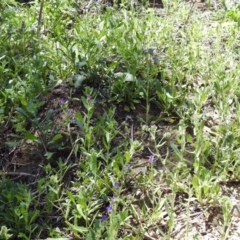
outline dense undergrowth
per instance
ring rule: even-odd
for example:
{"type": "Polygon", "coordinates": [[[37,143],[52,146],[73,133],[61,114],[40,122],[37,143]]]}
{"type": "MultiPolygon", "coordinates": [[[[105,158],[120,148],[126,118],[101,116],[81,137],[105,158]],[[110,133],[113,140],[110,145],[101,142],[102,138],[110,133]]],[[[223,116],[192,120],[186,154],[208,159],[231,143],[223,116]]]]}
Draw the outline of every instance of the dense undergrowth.
{"type": "MultiPolygon", "coordinates": [[[[232,202],[221,190],[221,183],[238,180],[240,169],[239,158],[240,154],[239,75],[239,11],[236,7],[230,10],[223,4],[214,7],[209,1],[204,11],[191,1],[166,0],[155,8],[145,3],[124,1],[120,4],[96,1],[92,3],[75,0],[50,0],[44,2],[42,15],[39,11],[41,2],[35,1],[26,5],[5,0],[0,2],[0,159],[1,166],[0,197],[0,239],[175,239],[177,219],[176,212],[182,207],[186,213],[185,222],[190,222],[190,205],[195,203],[203,206],[218,206],[223,216],[223,223],[220,231],[223,238],[227,236],[231,219],[232,202]],[[29,156],[26,162],[25,152],[29,156]]],[[[189,225],[186,223],[183,239],[201,239],[200,233],[190,237],[189,225]]]]}

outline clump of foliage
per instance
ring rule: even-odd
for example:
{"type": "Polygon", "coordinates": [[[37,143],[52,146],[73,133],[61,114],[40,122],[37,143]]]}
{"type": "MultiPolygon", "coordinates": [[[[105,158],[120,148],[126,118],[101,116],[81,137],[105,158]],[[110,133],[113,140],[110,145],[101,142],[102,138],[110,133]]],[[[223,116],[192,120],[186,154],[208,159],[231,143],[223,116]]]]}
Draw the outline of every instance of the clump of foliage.
{"type": "Polygon", "coordinates": [[[8,0],[3,0],[0,5],[0,113],[0,162],[2,167],[0,189],[0,239],[37,239],[44,238],[67,239],[71,238],[86,239],[151,239],[148,232],[155,231],[154,238],[171,239],[174,234],[178,219],[175,213],[180,205],[186,212],[187,230],[189,230],[191,204],[220,207],[223,217],[222,232],[226,232],[230,221],[231,201],[221,193],[221,183],[239,178],[239,105],[238,10],[214,9],[208,4],[211,19],[217,20],[218,24],[210,24],[195,7],[195,3],[165,0],[161,2],[162,9],[151,8],[151,2],[120,1],[86,1],[64,0],[34,1],[27,5],[8,0]],[[22,174],[19,168],[21,158],[16,152],[27,148],[27,153],[38,168],[38,173],[22,174]],[[13,155],[19,162],[11,162],[13,155]]]}

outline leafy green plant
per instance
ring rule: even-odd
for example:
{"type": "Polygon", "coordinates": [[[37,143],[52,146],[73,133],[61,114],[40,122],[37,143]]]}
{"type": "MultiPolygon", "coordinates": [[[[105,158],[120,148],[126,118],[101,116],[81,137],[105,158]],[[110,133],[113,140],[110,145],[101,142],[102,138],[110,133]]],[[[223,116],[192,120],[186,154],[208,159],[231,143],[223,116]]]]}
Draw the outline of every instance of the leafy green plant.
{"type": "Polygon", "coordinates": [[[182,238],[201,238],[200,234],[192,234],[192,218],[196,217],[196,209],[213,204],[221,209],[224,220],[222,238],[226,240],[231,233],[230,228],[232,203],[221,190],[219,182],[226,187],[229,179],[237,180],[240,172],[239,159],[239,70],[239,36],[238,31],[239,15],[237,7],[231,10],[225,3],[216,7],[208,0],[208,12],[195,10],[198,6],[195,2],[162,0],[164,8],[153,8],[152,1],[96,1],[64,0],[34,1],[27,5],[19,4],[10,0],[3,0],[0,4],[0,138],[0,161],[4,175],[11,176],[22,170],[19,144],[30,144],[41,156],[41,163],[36,186],[20,176],[12,181],[3,179],[0,185],[0,238],[7,239],[69,238],[73,237],[87,239],[168,239],[177,238],[178,227],[184,216],[185,222],[182,238]],[[56,104],[46,111],[41,96],[49,94],[56,104]],[[63,114],[61,121],[56,121],[58,110],[63,114]],[[20,158],[13,166],[12,157],[20,158]],[[61,90],[54,94],[56,84],[61,90]],[[57,96],[59,92],[64,92],[64,98],[57,96]],[[30,183],[31,190],[26,186],[30,183]]]}
{"type": "Polygon", "coordinates": [[[215,201],[215,199],[218,195],[220,191],[220,187],[217,185],[216,180],[214,182],[214,178],[211,173],[211,172],[203,168],[202,168],[198,170],[198,173],[194,176],[193,177],[192,183],[194,188],[197,199],[203,204],[205,204],[209,201],[215,201]]]}
{"type": "MultiPolygon", "coordinates": [[[[28,239],[34,236],[39,228],[39,227],[36,221],[40,213],[40,212],[37,208],[33,206],[35,199],[25,185],[15,183],[9,180],[3,179],[0,185],[1,192],[0,203],[1,201],[0,207],[1,211],[0,215],[0,219],[1,223],[7,227],[7,229],[11,229],[11,236],[18,237],[22,239],[28,239]]],[[[5,236],[7,236],[7,232],[5,232],[5,236]]],[[[4,229],[0,230],[3,231],[4,229]]]]}
{"type": "Polygon", "coordinates": [[[155,104],[165,111],[169,113],[171,111],[176,112],[179,107],[185,103],[184,92],[184,90],[183,89],[179,90],[175,85],[175,88],[172,84],[172,86],[167,83],[156,82],[155,88],[156,86],[156,98],[153,98],[152,101],[155,104]]]}
{"type": "Polygon", "coordinates": [[[112,102],[121,102],[125,103],[129,105],[131,109],[135,109],[134,104],[139,103],[144,97],[144,92],[143,87],[141,81],[132,75],[128,73],[118,73],[114,75],[117,76],[112,88],[112,93],[113,97],[111,99],[112,102]]]}
{"type": "Polygon", "coordinates": [[[2,226],[0,231],[0,235],[1,239],[7,240],[11,238],[12,236],[13,235],[9,233],[10,229],[9,230],[6,226],[2,226]]]}

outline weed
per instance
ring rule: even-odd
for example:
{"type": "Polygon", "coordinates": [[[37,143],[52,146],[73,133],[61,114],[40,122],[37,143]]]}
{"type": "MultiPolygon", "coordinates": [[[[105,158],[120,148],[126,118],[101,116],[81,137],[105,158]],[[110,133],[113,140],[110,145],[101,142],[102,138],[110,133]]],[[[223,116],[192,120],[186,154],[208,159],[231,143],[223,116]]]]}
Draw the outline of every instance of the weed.
{"type": "Polygon", "coordinates": [[[31,194],[29,190],[22,184],[16,184],[8,180],[3,179],[0,186],[1,192],[1,209],[0,220],[3,225],[1,231],[2,237],[9,239],[10,236],[23,238],[24,239],[28,239],[39,231],[39,227],[36,220],[41,212],[35,207],[32,208],[35,199],[31,194]],[[10,235],[8,233],[10,230],[10,235]]]}
{"type": "Polygon", "coordinates": [[[239,8],[228,6],[224,0],[213,12],[214,5],[209,0],[205,10],[195,2],[173,0],[156,1],[89,1],[62,0],[36,1],[26,5],[9,0],[0,2],[0,62],[0,162],[2,169],[0,175],[5,177],[18,176],[11,179],[2,178],[0,185],[0,238],[7,239],[74,238],[89,239],[192,239],[201,238],[200,228],[210,221],[205,219],[210,208],[218,209],[223,221],[220,231],[209,229],[209,238],[227,239],[232,233],[231,226],[233,219],[230,214],[233,207],[234,191],[230,194],[223,189],[230,183],[238,181],[239,171],[239,57],[238,42],[239,8]],[[193,232],[193,221],[199,233],[193,232]],[[37,170],[35,175],[27,173],[37,170]]]}

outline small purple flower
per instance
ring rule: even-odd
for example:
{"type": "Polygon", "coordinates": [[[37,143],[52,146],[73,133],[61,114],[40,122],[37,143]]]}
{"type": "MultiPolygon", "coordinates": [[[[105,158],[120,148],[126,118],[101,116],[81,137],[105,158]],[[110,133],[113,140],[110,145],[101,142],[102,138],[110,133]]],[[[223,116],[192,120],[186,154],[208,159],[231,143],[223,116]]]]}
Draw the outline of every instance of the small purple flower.
{"type": "Polygon", "coordinates": [[[150,156],[149,157],[149,162],[152,163],[156,160],[155,159],[153,155],[152,155],[150,156]]]}
{"type": "Polygon", "coordinates": [[[106,210],[108,213],[112,211],[112,209],[113,211],[112,206],[108,205],[110,206],[106,207],[106,210]]]}
{"type": "Polygon", "coordinates": [[[130,164],[126,164],[124,168],[125,170],[129,170],[131,167],[131,165],[130,164]]]}
{"type": "Polygon", "coordinates": [[[186,103],[184,104],[183,104],[181,109],[177,109],[177,111],[175,111],[179,114],[182,114],[184,110],[185,111],[186,111],[188,107],[186,103]]]}
{"type": "Polygon", "coordinates": [[[111,200],[113,203],[116,199],[116,197],[114,195],[112,198],[111,196],[111,200]]]}
{"type": "Polygon", "coordinates": [[[154,52],[154,48],[149,48],[148,51],[149,54],[153,54],[154,52]]]}
{"type": "Polygon", "coordinates": [[[143,52],[145,54],[150,54],[150,55],[154,54],[155,48],[151,48],[147,49],[144,49],[143,52]]]}
{"type": "Polygon", "coordinates": [[[9,27],[7,30],[8,35],[11,35],[12,31],[9,27]]]}
{"type": "Polygon", "coordinates": [[[65,104],[65,102],[64,98],[61,98],[60,100],[60,104],[65,104]]]}
{"type": "Polygon", "coordinates": [[[91,100],[92,98],[92,96],[88,94],[87,97],[86,95],[87,100],[91,100]]]}
{"type": "Polygon", "coordinates": [[[101,220],[101,222],[103,222],[107,220],[107,216],[106,215],[102,215],[101,220]]]}
{"type": "Polygon", "coordinates": [[[21,26],[20,31],[22,31],[26,28],[26,24],[25,21],[22,21],[22,25],[21,26]]]}
{"type": "Polygon", "coordinates": [[[157,64],[159,61],[158,57],[155,56],[153,59],[154,64],[157,64]]]}
{"type": "Polygon", "coordinates": [[[143,49],[143,54],[147,54],[148,51],[145,49],[143,49]]]}
{"type": "Polygon", "coordinates": [[[182,112],[182,110],[181,109],[177,109],[176,113],[177,112],[179,114],[183,113],[182,112]]]}
{"type": "Polygon", "coordinates": [[[72,115],[72,110],[70,108],[67,112],[68,115],[72,115]]]}
{"type": "Polygon", "coordinates": [[[120,183],[119,182],[115,182],[114,185],[115,189],[116,188],[120,187],[120,183]]]}

